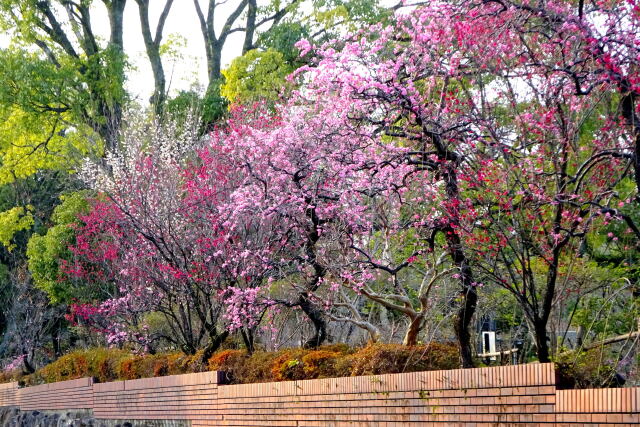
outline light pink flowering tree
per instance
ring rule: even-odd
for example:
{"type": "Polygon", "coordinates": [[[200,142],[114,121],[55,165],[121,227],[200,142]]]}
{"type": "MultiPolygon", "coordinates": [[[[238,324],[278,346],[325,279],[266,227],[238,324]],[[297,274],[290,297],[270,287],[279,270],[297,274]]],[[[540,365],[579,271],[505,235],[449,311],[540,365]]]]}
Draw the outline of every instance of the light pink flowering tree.
{"type": "Polygon", "coordinates": [[[404,166],[382,167],[389,160],[381,156],[378,145],[369,128],[349,124],[347,118],[351,108],[335,99],[324,100],[309,109],[295,99],[280,111],[280,116],[265,119],[266,111],[260,119],[248,120],[246,116],[232,119],[226,129],[213,134],[213,143],[224,145],[244,178],[232,195],[232,216],[259,218],[262,229],[269,229],[276,246],[270,248],[269,264],[272,280],[289,281],[293,285],[276,301],[286,306],[300,308],[313,324],[315,333],[303,344],[308,347],[319,346],[327,337],[327,323],[316,293],[334,269],[338,253],[348,244],[348,236],[370,229],[372,216],[365,203],[372,197],[390,193],[401,186],[402,174],[395,173],[404,166]]]}

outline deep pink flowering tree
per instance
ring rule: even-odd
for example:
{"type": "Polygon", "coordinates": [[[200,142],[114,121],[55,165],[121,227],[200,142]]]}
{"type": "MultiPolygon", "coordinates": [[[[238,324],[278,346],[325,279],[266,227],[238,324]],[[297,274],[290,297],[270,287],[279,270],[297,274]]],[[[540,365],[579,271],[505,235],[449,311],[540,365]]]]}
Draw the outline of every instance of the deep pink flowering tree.
{"type": "MultiPolygon", "coordinates": [[[[637,168],[637,115],[638,10],[633,2],[589,5],[558,1],[534,2],[491,1],[487,2],[434,2],[400,16],[389,26],[378,25],[353,36],[337,51],[334,45],[314,47],[303,41],[298,45],[305,53],[314,48],[317,62],[297,72],[304,85],[303,96],[313,101],[330,98],[349,109],[349,123],[370,126],[373,135],[383,135],[399,147],[406,147],[404,161],[424,174],[423,179],[435,204],[428,212],[421,210],[417,224],[432,231],[434,243],[441,235],[461,286],[459,310],[455,322],[463,366],[472,366],[469,327],[477,300],[477,287],[485,277],[502,284],[516,295],[534,332],[539,360],[549,360],[546,326],[557,294],[557,273],[562,260],[589,231],[597,217],[608,214],[632,222],[615,209],[615,186],[630,168],[637,168]],[[540,282],[527,267],[527,258],[517,257],[523,253],[543,261],[546,278],[540,282]],[[610,105],[617,100],[620,108],[612,111],[610,105]],[[497,255],[507,252],[509,256],[498,261],[497,255]],[[501,261],[501,269],[489,264],[501,261]]],[[[397,152],[388,157],[397,161],[397,152]]]]}
{"type": "Polygon", "coordinates": [[[96,183],[105,195],[94,203],[92,211],[81,219],[84,225],[78,230],[76,243],[71,248],[76,260],[65,267],[67,273],[83,280],[103,283],[112,290],[110,297],[100,304],[93,317],[99,319],[110,343],[115,344],[125,341],[134,341],[149,349],[155,340],[162,338],[190,353],[204,347],[206,358],[221,344],[230,331],[254,328],[269,302],[261,297],[260,287],[265,268],[263,253],[270,247],[262,241],[253,221],[249,217],[231,216],[230,199],[239,182],[237,171],[227,161],[224,149],[213,145],[200,149],[195,141],[188,147],[189,140],[166,135],[166,128],[147,136],[132,134],[124,156],[110,159],[111,174],[97,176],[96,183]],[[151,334],[145,319],[151,313],[159,313],[164,317],[169,330],[162,333],[151,334]]]}

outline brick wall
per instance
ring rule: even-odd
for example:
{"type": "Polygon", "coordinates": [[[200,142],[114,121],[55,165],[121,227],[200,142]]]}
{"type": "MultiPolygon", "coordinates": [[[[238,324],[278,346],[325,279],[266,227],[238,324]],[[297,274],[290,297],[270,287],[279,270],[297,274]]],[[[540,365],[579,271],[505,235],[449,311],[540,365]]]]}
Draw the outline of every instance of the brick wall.
{"type": "Polygon", "coordinates": [[[16,404],[23,410],[54,410],[77,409],[87,409],[93,407],[93,380],[90,378],[82,378],[80,379],[53,383],[24,388],[18,388],[16,392],[16,404]]]}
{"type": "Polygon", "coordinates": [[[95,417],[101,419],[164,419],[203,420],[215,421],[221,417],[217,414],[218,372],[204,372],[206,373],[191,374],[96,384],[93,390],[94,404],[93,408],[95,417]]]}
{"type": "Polygon", "coordinates": [[[640,424],[640,388],[623,388],[621,389],[597,389],[575,390],[557,390],[556,395],[556,412],[557,422],[563,424],[599,424],[603,423],[616,424],[640,424]]]}
{"type": "Polygon", "coordinates": [[[554,373],[550,363],[509,367],[427,372],[275,383],[221,386],[218,393],[218,408],[223,417],[219,425],[235,426],[256,425],[289,426],[322,426],[355,425],[359,422],[393,423],[397,425],[417,425],[427,423],[467,424],[472,423],[554,423],[555,383],[554,373]]]}
{"type": "Polygon", "coordinates": [[[19,385],[15,382],[6,383],[0,384],[0,407],[6,407],[13,406],[17,405],[16,400],[16,393],[19,385]]]}
{"type": "Polygon", "coordinates": [[[556,390],[552,364],[532,364],[515,366],[427,372],[241,385],[219,385],[219,374],[214,372],[95,384],[88,378],[20,389],[16,383],[0,384],[0,406],[17,406],[24,410],[69,409],[85,408],[93,410],[95,418],[116,420],[187,420],[195,427],[214,426],[343,426],[383,425],[388,426],[433,425],[446,427],[457,425],[536,425],[549,426],[578,425],[621,425],[640,424],[640,389],[556,390]]]}

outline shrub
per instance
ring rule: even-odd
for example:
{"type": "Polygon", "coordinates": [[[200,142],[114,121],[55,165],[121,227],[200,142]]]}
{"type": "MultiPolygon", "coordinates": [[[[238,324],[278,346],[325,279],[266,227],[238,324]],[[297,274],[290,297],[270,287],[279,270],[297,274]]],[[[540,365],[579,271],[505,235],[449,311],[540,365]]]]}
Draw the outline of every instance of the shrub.
{"type": "Polygon", "coordinates": [[[250,356],[239,350],[226,350],[215,354],[209,361],[209,368],[226,372],[228,383],[248,383],[310,379],[358,375],[368,375],[441,369],[454,369],[458,367],[458,353],[457,346],[453,344],[434,344],[411,347],[393,344],[375,344],[356,351],[345,345],[340,344],[321,347],[315,350],[299,349],[286,349],[276,352],[256,352],[250,356]]]}
{"type": "Polygon", "coordinates": [[[168,359],[169,358],[165,357],[156,360],[153,367],[153,376],[156,377],[164,376],[169,375],[168,359]]]}
{"type": "Polygon", "coordinates": [[[345,354],[339,352],[327,350],[316,350],[308,353],[302,357],[302,366],[304,373],[304,379],[310,379],[323,378],[335,376],[337,375],[336,366],[336,362],[345,354]]]}
{"type": "Polygon", "coordinates": [[[99,348],[83,351],[83,354],[87,361],[89,369],[89,376],[93,376],[98,382],[106,382],[118,379],[118,367],[120,360],[130,356],[128,352],[122,350],[99,348]]]}
{"type": "MultiPolygon", "coordinates": [[[[218,370],[226,373],[228,383],[252,383],[323,378],[358,375],[369,375],[439,369],[453,369],[458,367],[458,348],[452,344],[433,344],[411,347],[392,344],[374,344],[361,349],[354,349],[340,343],[313,349],[285,349],[275,352],[256,352],[249,356],[245,350],[225,349],[214,354],[205,364],[202,360],[202,351],[192,355],[180,353],[167,353],[151,355],[135,355],[123,350],[101,348],[75,351],[62,357],[31,375],[22,378],[22,382],[30,385],[67,380],[90,376],[101,382],[173,375],[210,370],[218,370]]],[[[8,374],[4,374],[0,379],[7,381],[11,379],[8,374]]]]}
{"type": "Polygon", "coordinates": [[[228,372],[234,383],[240,383],[267,382],[272,380],[273,374],[272,375],[274,361],[283,353],[281,352],[254,352],[250,357],[246,357],[243,361],[238,360],[239,363],[228,372]]]}
{"type": "Polygon", "coordinates": [[[459,367],[458,347],[454,344],[431,343],[431,344],[407,347],[399,344],[373,344],[365,347],[347,358],[342,363],[348,365],[342,367],[341,371],[350,370],[350,376],[373,375],[392,373],[411,372],[432,370],[455,369],[459,367]]]}
{"type": "Polygon", "coordinates": [[[63,356],[52,363],[47,365],[29,377],[28,383],[39,383],[43,382],[47,383],[75,379],[89,376],[90,370],[86,352],[82,351],[76,351],[63,356]]]}
{"type": "Polygon", "coordinates": [[[276,381],[301,380],[305,378],[303,363],[302,359],[308,351],[301,349],[288,349],[280,352],[278,356],[273,361],[271,365],[271,376],[269,380],[276,381]]]}
{"type": "Polygon", "coordinates": [[[558,389],[588,388],[600,388],[619,387],[625,382],[617,373],[614,365],[603,360],[600,350],[592,350],[578,353],[573,352],[561,354],[555,362],[558,389]]]}
{"type": "Polygon", "coordinates": [[[137,374],[138,368],[137,364],[138,360],[137,356],[133,356],[128,358],[121,361],[119,365],[118,374],[119,372],[119,378],[126,380],[129,380],[138,378],[137,374]]]}
{"type": "Polygon", "coordinates": [[[21,371],[18,369],[15,370],[7,371],[6,370],[0,371],[0,384],[14,381],[20,377],[21,371]]]}
{"type": "Polygon", "coordinates": [[[221,370],[225,366],[235,364],[236,359],[240,358],[244,362],[247,353],[243,350],[239,350],[227,349],[213,354],[208,362],[208,366],[210,370],[221,370]]]}

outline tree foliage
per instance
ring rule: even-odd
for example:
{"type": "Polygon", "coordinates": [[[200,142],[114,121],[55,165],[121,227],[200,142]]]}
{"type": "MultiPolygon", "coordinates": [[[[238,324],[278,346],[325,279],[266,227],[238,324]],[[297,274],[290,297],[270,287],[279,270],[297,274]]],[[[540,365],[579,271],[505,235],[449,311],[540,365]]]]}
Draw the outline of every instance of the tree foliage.
{"type": "Polygon", "coordinates": [[[54,209],[50,219],[51,225],[44,234],[33,234],[29,240],[26,251],[29,267],[35,286],[46,293],[53,304],[69,303],[75,300],[90,300],[95,296],[88,292],[90,288],[84,283],[78,286],[71,282],[62,280],[61,267],[71,260],[71,253],[68,248],[75,240],[76,227],[80,226],[79,218],[82,214],[86,214],[89,209],[89,203],[86,199],[87,195],[81,191],[60,196],[62,202],[54,209]]]}

